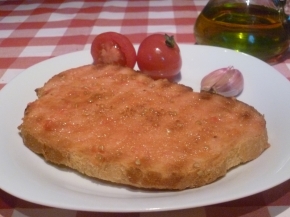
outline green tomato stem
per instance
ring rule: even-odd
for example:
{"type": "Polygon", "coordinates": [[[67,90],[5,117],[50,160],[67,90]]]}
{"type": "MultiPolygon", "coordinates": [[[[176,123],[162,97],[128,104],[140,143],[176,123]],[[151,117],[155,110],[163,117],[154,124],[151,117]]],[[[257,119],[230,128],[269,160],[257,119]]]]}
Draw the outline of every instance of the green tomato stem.
{"type": "Polygon", "coordinates": [[[174,36],[170,36],[166,34],[165,35],[165,42],[168,47],[173,48],[174,48],[175,44],[174,36]]]}

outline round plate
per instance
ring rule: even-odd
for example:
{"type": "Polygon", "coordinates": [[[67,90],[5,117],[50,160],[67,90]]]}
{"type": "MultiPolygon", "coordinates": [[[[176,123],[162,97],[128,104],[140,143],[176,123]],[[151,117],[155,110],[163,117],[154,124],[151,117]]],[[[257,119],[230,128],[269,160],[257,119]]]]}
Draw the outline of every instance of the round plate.
{"type": "Polygon", "coordinates": [[[17,128],[20,124],[27,104],[36,99],[35,89],[42,86],[52,76],[66,69],[92,63],[92,59],[89,51],[81,51],[53,58],[37,64],[27,69],[5,86],[0,92],[0,172],[1,176],[0,187],[5,191],[19,198],[35,203],[55,207],[76,210],[112,212],[145,212],[191,208],[219,203],[245,197],[266,190],[287,180],[290,176],[290,135],[289,131],[290,121],[290,101],[287,97],[290,93],[290,82],[272,67],[265,63],[251,56],[226,49],[213,47],[194,45],[180,45],[183,62],[180,83],[190,86],[199,92],[201,79],[210,72],[216,69],[233,65],[243,73],[245,82],[244,90],[238,99],[252,105],[261,113],[265,115],[271,147],[255,160],[231,170],[226,176],[211,184],[199,188],[180,191],[149,191],[117,185],[111,185],[102,181],[82,176],[74,171],[49,164],[40,157],[29,150],[23,143],[17,128]]]}

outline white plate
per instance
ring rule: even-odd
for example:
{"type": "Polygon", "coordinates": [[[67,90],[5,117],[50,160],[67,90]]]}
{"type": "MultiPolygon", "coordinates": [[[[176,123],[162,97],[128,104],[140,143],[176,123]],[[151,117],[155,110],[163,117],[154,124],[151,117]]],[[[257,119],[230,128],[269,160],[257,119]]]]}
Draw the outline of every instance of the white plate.
{"type": "Polygon", "coordinates": [[[39,204],[55,207],[76,210],[116,212],[142,212],[181,209],[209,205],[237,199],[263,191],[281,183],[290,178],[290,135],[289,131],[290,125],[290,83],[277,71],[265,63],[253,57],[226,49],[194,45],[180,45],[183,60],[182,75],[181,83],[191,86],[198,91],[200,87],[200,82],[203,76],[216,69],[232,65],[243,73],[245,81],[245,88],[239,99],[253,106],[265,115],[271,147],[257,159],[247,164],[231,170],[226,176],[211,184],[200,188],[181,191],[149,191],[133,189],[126,187],[114,185],[109,185],[100,181],[84,177],[74,172],[48,164],[40,157],[33,153],[25,147],[18,133],[17,127],[21,122],[24,110],[28,102],[33,101],[36,97],[34,90],[54,75],[66,69],[91,63],[92,61],[89,51],[82,51],[65,55],[50,59],[30,67],[5,86],[0,92],[0,187],[7,192],[22,199],[39,204]]]}

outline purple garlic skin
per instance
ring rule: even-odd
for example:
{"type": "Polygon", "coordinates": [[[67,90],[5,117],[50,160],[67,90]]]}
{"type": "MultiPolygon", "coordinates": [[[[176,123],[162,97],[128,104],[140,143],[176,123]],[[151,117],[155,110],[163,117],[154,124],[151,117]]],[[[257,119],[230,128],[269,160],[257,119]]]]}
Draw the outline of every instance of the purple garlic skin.
{"type": "Polygon", "coordinates": [[[233,67],[234,66],[230,66],[226,68],[221,68],[214,71],[210,73],[203,78],[201,82],[201,91],[206,91],[216,93],[222,95],[226,97],[234,97],[238,95],[243,91],[244,85],[244,79],[242,73],[238,70],[233,67]]]}

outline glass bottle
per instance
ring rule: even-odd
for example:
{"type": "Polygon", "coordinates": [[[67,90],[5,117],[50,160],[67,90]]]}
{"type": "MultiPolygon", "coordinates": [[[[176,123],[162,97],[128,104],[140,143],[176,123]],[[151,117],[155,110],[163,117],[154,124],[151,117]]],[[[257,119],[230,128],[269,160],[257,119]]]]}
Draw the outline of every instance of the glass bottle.
{"type": "Polygon", "coordinates": [[[194,26],[194,33],[197,44],[208,45],[223,47],[250,54],[270,63],[277,63],[287,51],[289,46],[289,41],[287,23],[287,15],[285,14],[284,7],[287,0],[209,0],[209,1],[198,17],[194,26]]]}

